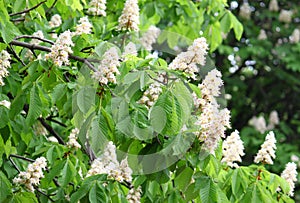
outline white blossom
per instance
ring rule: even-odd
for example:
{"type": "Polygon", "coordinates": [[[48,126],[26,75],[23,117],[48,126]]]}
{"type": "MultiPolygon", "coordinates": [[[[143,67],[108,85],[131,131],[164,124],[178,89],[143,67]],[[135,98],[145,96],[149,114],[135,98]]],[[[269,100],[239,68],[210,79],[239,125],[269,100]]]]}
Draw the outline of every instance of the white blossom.
{"type": "Polygon", "coordinates": [[[139,31],[139,27],[138,27],[140,23],[139,18],[139,13],[138,0],[126,0],[122,13],[118,20],[119,23],[118,28],[118,29],[123,30],[128,30],[139,31]]]}
{"type": "Polygon", "coordinates": [[[251,15],[251,8],[248,2],[244,2],[241,6],[240,8],[239,15],[240,16],[245,19],[250,19],[251,15]]]}
{"type": "Polygon", "coordinates": [[[249,124],[253,126],[256,130],[263,134],[268,128],[267,127],[266,121],[263,116],[260,116],[258,117],[255,116],[253,117],[249,120],[249,124]]]}
{"type": "Polygon", "coordinates": [[[289,195],[292,196],[294,195],[295,182],[297,181],[297,169],[296,171],[297,167],[296,164],[294,162],[291,162],[287,163],[285,168],[281,175],[281,177],[285,179],[288,183],[290,187],[289,195]]]}
{"type": "Polygon", "coordinates": [[[53,137],[55,136],[51,136],[47,138],[48,141],[56,143],[59,143],[57,139],[58,138],[53,137]]]}
{"type": "Polygon", "coordinates": [[[226,128],[230,128],[230,112],[227,108],[219,110],[218,107],[219,107],[217,103],[213,102],[206,102],[202,108],[202,112],[200,116],[198,116],[198,118],[195,124],[195,125],[199,126],[200,130],[195,132],[196,135],[200,141],[204,141],[204,149],[208,151],[212,154],[214,154],[214,152],[220,140],[225,137],[225,132],[226,128]]]}
{"type": "Polygon", "coordinates": [[[291,36],[289,38],[291,43],[296,43],[300,42],[300,31],[297,27],[293,32],[291,36]]]}
{"type": "Polygon", "coordinates": [[[127,158],[123,159],[120,164],[119,161],[118,163],[116,152],[116,148],[114,144],[110,141],[107,145],[102,155],[93,161],[91,168],[87,173],[87,177],[90,176],[98,174],[108,174],[108,177],[118,181],[119,182],[123,182],[124,180],[128,182],[132,182],[132,171],[128,164],[127,159],[127,158]]]}
{"type": "Polygon", "coordinates": [[[208,45],[205,38],[201,36],[201,38],[196,39],[190,47],[187,48],[189,49],[185,52],[180,53],[169,65],[169,69],[174,70],[178,70],[186,73],[188,78],[196,79],[196,77],[195,73],[198,73],[198,69],[197,64],[203,65],[204,67],[206,58],[205,57],[207,53],[208,47],[208,45]]]}
{"type": "Polygon", "coordinates": [[[77,141],[77,136],[79,133],[79,129],[75,128],[74,130],[73,128],[68,138],[69,139],[67,143],[66,144],[67,146],[71,148],[80,149],[81,147],[81,146],[77,141]]]}
{"type": "Polygon", "coordinates": [[[142,36],[140,40],[141,43],[143,47],[147,50],[152,50],[152,44],[156,42],[156,40],[158,37],[161,31],[160,29],[152,25],[148,28],[148,29],[142,36]]]}
{"type": "Polygon", "coordinates": [[[0,105],[4,106],[9,109],[10,109],[11,103],[11,102],[6,100],[2,100],[1,102],[0,100],[0,105]]]}
{"type": "Polygon", "coordinates": [[[96,16],[106,16],[106,0],[91,0],[89,4],[88,13],[89,13],[96,16]]]}
{"type": "Polygon", "coordinates": [[[48,135],[48,132],[46,128],[38,121],[33,125],[33,128],[35,135],[40,135],[44,136],[48,135]]]}
{"type": "MultiPolygon", "coordinates": [[[[37,30],[39,31],[34,32],[32,36],[42,38],[40,39],[44,39],[44,35],[42,31],[41,30],[37,30]]],[[[34,39],[34,37],[31,41],[31,44],[39,45],[38,44],[42,42],[38,39],[34,39]]]]}
{"type": "Polygon", "coordinates": [[[285,9],[281,10],[280,14],[279,15],[279,21],[282,22],[286,23],[290,23],[292,20],[293,11],[289,10],[283,10],[285,9]]]}
{"type": "Polygon", "coordinates": [[[137,51],[136,46],[133,42],[129,42],[124,48],[124,51],[122,55],[125,59],[126,61],[128,57],[129,56],[137,56],[137,51]]]}
{"type": "Polygon", "coordinates": [[[259,34],[258,37],[259,40],[263,40],[267,39],[267,35],[265,30],[261,29],[259,34]]]}
{"type": "Polygon", "coordinates": [[[127,199],[129,203],[140,203],[140,200],[142,191],[140,186],[137,188],[132,188],[129,190],[127,195],[126,198],[127,199]]]}
{"type": "Polygon", "coordinates": [[[267,164],[273,164],[273,162],[272,158],[276,159],[274,158],[276,157],[275,153],[276,147],[276,142],[275,135],[273,131],[270,131],[267,135],[265,139],[265,142],[261,145],[261,149],[258,152],[255,158],[254,157],[254,162],[257,163],[261,162],[267,164]]]}
{"type": "Polygon", "coordinates": [[[269,116],[269,126],[273,127],[274,129],[274,126],[279,124],[279,119],[277,111],[272,111],[269,116]]]}
{"type": "Polygon", "coordinates": [[[46,160],[44,157],[39,157],[41,158],[37,158],[36,161],[31,164],[29,164],[27,170],[24,172],[20,172],[17,177],[14,178],[13,181],[16,184],[24,185],[29,191],[34,192],[34,186],[35,186],[39,185],[40,181],[40,179],[44,177],[43,171],[41,170],[45,170],[47,165],[46,160]]]}
{"type": "Polygon", "coordinates": [[[162,91],[161,85],[160,83],[155,81],[154,83],[150,84],[149,88],[144,92],[142,98],[137,102],[141,104],[145,104],[148,108],[152,107],[158,98],[160,94],[162,91]]]}
{"type": "Polygon", "coordinates": [[[3,49],[0,53],[0,86],[4,86],[5,84],[3,80],[3,78],[7,77],[9,75],[9,71],[6,69],[10,68],[10,61],[9,61],[11,58],[8,52],[4,50],[3,49]]]}
{"type": "Polygon", "coordinates": [[[58,14],[56,14],[52,16],[50,21],[49,24],[50,28],[53,28],[58,27],[62,24],[62,20],[60,15],[58,14]]]}
{"type": "Polygon", "coordinates": [[[72,37],[73,33],[68,30],[59,35],[59,36],[54,45],[52,45],[51,50],[51,52],[45,55],[46,60],[51,59],[53,60],[55,65],[60,66],[65,65],[69,65],[69,58],[68,60],[69,54],[73,53],[72,49],[70,48],[75,45],[74,44],[72,41],[72,37]]]}
{"type": "Polygon", "coordinates": [[[269,10],[272,11],[278,11],[279,9],[278,3],[277,0],[271,0],[269,4],[269,10]]]}
{"type": "Polygon", "coordinates": [[[207,96],[209,100],[212,97],[218,97],[221,93],[220,94],[220,89],[223,84],[223,80],[221,78],[222,75],[221,72],[216,69],[213,69],[207,74],[202,82],[199,86],[200,89],[202,94],[207,96]]]}
{"type": "Polygon", "coordinates": [[[120,65],[118,52],[116,48],[114,46],[104,53],[103,58],[98,67],[96,72],[93,73],[92,78],[93,78],[101,83],[101,84],[106,85],[110,82],[114,84],[118,81],[116,81],[115,73],[116,75],[120,74],[118,68],[120,65]]]}
{"type": "Polygon", "coordinates": [[[74,35],[89,34],[92,32],[92,28],[93,26],[89,21],[87,16],[80,18],[79,23],[76,27],[76,31],[75,31],[74,35]]]}
{"type": "Polygon", "coordinates": [[[222,146],[223,150],[223,155],[222,162],[226,162],[228,166],[237,168],[239,167],[237,163],[233,163],[236,162],[240,162],[242,161],[241,156],[244,156],[244,147],[243,142],[240,138],[239,133],[236,129],[235,131],[231,133],[231,135],[227,137],[222,146]]]}

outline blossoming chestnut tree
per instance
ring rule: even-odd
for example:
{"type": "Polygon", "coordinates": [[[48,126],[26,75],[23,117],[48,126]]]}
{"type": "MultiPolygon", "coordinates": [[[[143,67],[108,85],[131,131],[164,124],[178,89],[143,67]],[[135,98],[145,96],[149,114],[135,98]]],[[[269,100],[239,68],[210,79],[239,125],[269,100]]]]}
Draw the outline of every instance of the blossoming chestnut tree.
{"type": "Polygon", "coordinates": [[[240,166],[245,147],[239,133],[230,122],[231,115],[225,101],[222,75],[209,56],[222,44],[222,36],[232,31],[238,41],[242,36],[243,26],[229,9],[226,1],[189,1],[181,0],[147,1],[129,0],[123,1],[87,0],[30,0],[26,1],[10,0],[0,0],[0,157],[0,202],[128,202],[132,203],[146,202],[292,202],[297,172],[295,163],[288,163],[281,175],[270,172],[264,167],[276,158],[276,134],[270,130],[255,159],[255,164],[240,166]]]}

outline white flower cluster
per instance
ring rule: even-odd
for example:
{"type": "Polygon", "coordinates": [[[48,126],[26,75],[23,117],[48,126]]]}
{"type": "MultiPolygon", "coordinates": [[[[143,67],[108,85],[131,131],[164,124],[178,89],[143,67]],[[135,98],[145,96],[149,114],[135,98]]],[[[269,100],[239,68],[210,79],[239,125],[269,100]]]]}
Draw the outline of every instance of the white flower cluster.
{"type": "Polygon", "coordinates": [[[116,84],[116,79],[115,74],[120,74],[118,68],[120,65],[118,51],[114,46],[104,53],[103,58],[100,64],[97,69],[97,71],[93,73],[92,78],[93,78],[98,81],[102,84],[105,85],[109,82],[116,84]]]}
{"type": "Polygon", "coordinates": [[[251,16],[251,8],[248,2],[244,2],[241,6],[240,8],[239,15],[240,16],[245,19],[248,19],[249,20],[251,16]]]}
{"type": "Polygon", "coordinates": [[[240,138],[239,133],[236,129],[235,131],[231,133],[231,135],[227,137],[222,146],[223,150],[223,157],[221,161],[222,162],[226,162],[228,166],[237,168],[239,167],[237,163],[233,163],[236,162],[240,162],[242,161],[241,156],[243,156],[245,155],[244,151],[244,147],[243,142],[240,138]]]}
{"type": "Polygon", "coordinates": [[[160,94],[162,91],[161,85],[160,83],[155,81],[154,83],[150,84],[149,88],[144,92],[142,98],[137,102],[141,104],[145,104],[148,108],[152,107],[158,98],[160,94]]]}
{"type": "Polygon", "coordinates": [[[294,162],[290,162],[288,163],[287,163],[284,171],[282,172],[281,177],[285,179],[288,183],[290,187],[290,190],[289,195],[292,196],[294,195],[295,182],[297,181],[297,169],[296,171],[297,167],[296,164],[294,162]]]}
{"type": "Polygon", "coordinates": [[[221,77],[221,73],[215,69],[210,71],[199,86],[202,94],[202,98],[197,98],[196,94],[194,94],[194,101],[196,108],[201,110],[201,114],[198,118],[195,124],[199,126],[200,130],[195,133],[199,140],[204,141],[204,149],[208,150],[212,155],[217,146],[220,139],[225,137],[225,132],[226,128],[230,128],[230,111],[226,108],[220,110],[215,97],[218,97],[220,94],[220,88],[223,84],[221,77]]]}
{"type": "Polygon", "coordinates": [[[137,56],[137,51],[136,46],[133,42],[129,42],[124,48],[124,53],[123,51],[122,57],[125,58],[126,61],[128,58],[128,56],[137,56]]]}
{"type": "Polygon", "coordinates": [[[35,186],[39,185],[40,179],[44,177],[42,169],[46,170],[45,169],[47,165],[46,160],[44,157],[39,157],[41,158],[37,158],[35,162],[31,164],[29,164],[27,169],[26,172],[20,172],[17,177],[14,178],[13,181],[16,184],[25,185],[26,189],[27,189],[32,192],[34,192],[34,186],[35,186]]]}
{"type": "Polygon", "coordinates": [[[9,109],[10,109],[11,103],[11,102],[6,100],[2,100],[1,102],[0,100],[0,105],[4,106],[9,109]]]}
{"type": "Polygon", "coordinates": [[[278,3],[277,0],[271,0],[269,4],[269,10],[272,11],[278,11],[279,9],[278,3]]]}
{"type": "Polygon", "coordinates": [[[118,20],[119,23],[118,28],[118,29],[123,30],[128,30],[139,31],[139,27],[138,27],[140,23],[139,18],[139,13],[138,0],[126,0],[122,13],[118,20]]]}
{"type": "Polygon", "coordinates": [[[276,140],[275,135],[273,131],[270,131],[267,135],[265,139],[265,142],[261,145],[261,149],[258,152],[255,158],[254,157],[254,162],[257,163],[261,162],[265,164],[273,164],[273,162],[272,158],[274,158],[275,160],[276,154],[275,156],[276,144],[276,140]]]}
{"type": "Polygon", "coordinates": [[[3,78],[7,77],[9,74],[9,70],[8,72],[7,68],[10,68],[10,61],[9,61],[11,58],[8,52],[4,50],[3,49],[0,53],[0,86],[4,86],[5,84],[3,80],[3,78]]]}
{"type": "Polygon", "coordinates": [[[292,20],[293,11],[289,10],[284,10],[284,9],[280,11],[279,17],[279,21],[282,22],[286,23],[290,23],[292,20]]]}
{"type": "Polygon", "coordinates": [[[263,40],[267,39],[267,35],[265,30],[261,29],[259,34],[258,37],[259,40],[263,40]]]}
{"type": "Polygon", "coordinates": [[[158,28],[152,25],[148,28],[148,29],[142,36],[140,40],[141,44],[145,49],[150,51],[151,49],[152,51],[152,44],[156,42],[156,40],[160,34],[161,30],[158,28]]]}
{"type": "Polygon", "coordinates": [[[100,157],[93,161],[91,168],[87,173],[87,177],[90,176],[98,174],[108,174],[108,177],[118,181],[119,182],[128,181],[126,182],[131,182],[132,180],[132,171],[128,164],[127,158],[123,159],[120,164],[119,161],[118,163],[116,152],[116,148],[114,144],[110,141],[107,145],[104,151],[104,152],[100,157]]]}
{"type": "MultiPolygon", "coordinates": [[[[40,39],[44,39],[44,35],[42,31],[41,30],[37,30],[39,31],[34,32],[32,36],[42,38],[40,39]]],[[[32,44],[38,45],[41,41],[38,39],[32,39],[31,41],[31,45],[32,44]]]]}
{"type": "Polygon", "coordinates": [[[77,137],[76,137],[79,133],[79,129],[76,128],[72,129],[72,130],[68,138],[69,139],[67,143],[66,144],[67,146],[71,148],[80,149],[81,147],[81,146],[77,141],[77,137]]]}
{"type": "Polygon", "coordinates": [[[56,14],[52,16],[50,21],[49,24],[50,28],[53,28],[58,27],[62,24],[62,20],[60,15],[58,14],[56,14]]]}
{"type": "Polygon", "coordinates": [[[291,43],[296,43],[300,42],[300,31],[297,27],[293,32],[291,36],[289,38],[291,43]]]}
{"type": "Polygon", "coordinates": [[[128,193],[126,197],[127,201],[130,203],[140,203],[140,200],[142,191],[140,185],[139,187],[135,189],[136,188],[131,188],[128,193]]]}
{"type": "Polygon", "coordinates": [[[72,41],[72,32],[71,32],[68,30],[59,35],[59,36],[54,45],[52,45],[51,50],[51,52],[45,55],[46,60],[51,59],[55,62],[53,63],[58,66],[67,65],[69,64],[69,58],[68,60],[69,54],[73,53],[72,49],[70,48],[75,45],[74,44],[72,41]]]}
{"type": "Polygon", "coordinates": [[[196,79],[196,75],[194,74],[198,72],[198,69],[197,64],[203,65],[204,67],[206,58],[205,57],[207,53],[208,47],[208,45],[205,38],[201,36],[201,38],[196,39],[190,47],[187,48],[189,49],[185,52],[180,53],[169,65],[169,69],[182,71],[186,73],[188,78],[196,79]]]}
{"type": "Polygon", "coordinates": [[[47,129],[38,121],[33,125],[33,128],[35,135],[40,135],[44,136],[48,135],[47,129]]]}
{"type": "Polygon", "coordinates": [[[92,0],[91,2],[90,0],[88,12],[89,13],[96,16],[106,16],[106,0],[92,0]]]}
{"type": "Polygon", "coordinates": [[[76,30],[74,34],[74,35],[89,34],[92,32],[92,28],[93,26],[89,21],[87,16],[80,18],[79,23],[81,23],[76,26],[76,30]]]}
{"type": "Polygon", "coordinates": [[[269,122],[268,126],[265,119],[263,116],[255,117],[257,116],[252,117],[249,121],[249,125],[251,125],[258,131],[263,134],[265,132],[269,130],[270,130],[274,129],[275,126],[279,124],[279,119],[277,111],[272,111],[269,116],[269,122]]]}

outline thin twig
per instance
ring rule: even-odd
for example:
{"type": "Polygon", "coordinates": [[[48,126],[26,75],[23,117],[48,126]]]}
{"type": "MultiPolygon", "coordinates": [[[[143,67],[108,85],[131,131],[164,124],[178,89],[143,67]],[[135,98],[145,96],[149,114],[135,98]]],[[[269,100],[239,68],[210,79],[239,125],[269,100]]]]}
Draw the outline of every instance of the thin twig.
{"type": "MultiPolygon", "coordinates": [[[[12,45],[24,47],[33,50],[40,50],[42,51],[51,52],[51,49],[48,47],[43,46],[39,45],[31,44],[26,42],[22,42],[17,40],[13,40],[9,43],[12,45]]],[[[69,57],[71,59],[81,62],[85,63],[89,68],[95,72],[96,72],[96,70],[94,66],[90,63],[88,59],[73,55],[70,54],[69,57]]]]}
{"type": "Polygon", "coordinates": [[[22,38],[37,39],[44,42],[48,43],[52,45],[54,44],[54,42],[50,40],[41,38],[36,36],[26,35],[20,35],[22,36],[18,36],[13,39],[17,40],[22,38]]]}
{"type": "Polygon", "coordinates": [[[54,7],[57,2],[57,0],[55,0],[50,7],[46,10],[46,14],[48,14],[54,7]]]}
{"type": "Polygon", "coordinates": [[[21,172],[17,165],[15,163],[12,159],[11,154],[9,157],[9,161],[11,162],[14,167],[18,172],[19,174],[21,172]]]}
{"type": "Polygon", "coordinates": [[[56,123],[64,127],[66,127],[68,126],[63,123],[54,119],[51,117],[47,117],[46,120],[56,123]]]}
{"type": "Polygon", "coordinates": [[[45,118],[41,118],[42,117],[38,118],[38,119],[45,128],[57,139],[60,144],[65,145],[65,142],[64,141],[57,133],[44,119],[45,118]]]}
{"type": "Polygon", "coordinates": [[[24,160],[29,162],[33,162],[36,161],[30,158],[26,158],[26,157],[14,154],[10,154],[10,157],[12,157],[24,160]]]}
{"type": "Polygon", "coordinates": [[[20,62],[22,62],[20,63],[24,66],[26,66],[26,65],[23,60],[19,57],[13,48],[11,44],[10,46],[10,50],[11,48],[12,53],[16,59],[20,62]]]}
{"type": "Polygon", "coordinates": [[[18,12],[9,14],[9,16],[13,16],[21,14],[30,12],[30,11],[35,9],[47,1],[48,0],[45,0],[41,2],[31,8],[23,10],[23,11],[18,12]]]}
{"type": "Polygon", "coordinates": [[[42,191],[36,186],[34,186],[35,190],[48,198],[51,202],[55,202],[49,195],[42,191]]]}

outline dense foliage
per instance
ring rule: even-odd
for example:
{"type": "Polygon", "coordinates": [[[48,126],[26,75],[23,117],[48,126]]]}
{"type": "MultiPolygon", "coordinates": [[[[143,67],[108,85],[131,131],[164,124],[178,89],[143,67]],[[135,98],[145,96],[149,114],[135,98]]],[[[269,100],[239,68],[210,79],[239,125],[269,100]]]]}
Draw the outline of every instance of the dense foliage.
{"type": "MultiPolygon", "coordinates": [[[[275,46],[277,39],[286,35],[274,36],[269,40],[256,39],[259,23],[243,19],[238,20],[236,10],[224,0],[187,1],[183,0],[142,1],[132,0],[122,1],[88,0],[30,0],[26,1],[10,0],[0,0],[0,170],[0,202],[220,202],[294,202],[293,195],[297,195],[296,163],[289,162],[290,155],[296,155],[297,145],[292,143],[293,135],[298,133],[299,112],[293,112],[299,98],[294,94],[299,90],[296,76],[290,72],[297,74],[297,43],[284,46],[275,46]],[[265,137],[247,125],[248,120],[259,113],[269,113],[273,110],[279,111],[280,123],[275,120],[274,126],[264,129],[265,137]],[[228,55],[240,57],[234,74],[227,60],[228,55]],[[255,67],[243,66],[246,61],[256,61],[255,67]],[[278,79],[285,82],[287,91],[278,83],[278,79]],[[232,98],[224,92],[223,78],[225,82],[226,93],[230,93],[232,98]],[[292,106],[283,103],[287,97],[292,106]],[[239,164],[246,153],[246,162],[239,164]],[[229,121],[232,108],[232,122],[229,121]],[[229,110],[225,107],[229,100],[229,110]]],[[[268,23],[264,29],[269,33],[278,26],[288,34],[296,25],[268,23]]],[[[279,14],[274,12],[263,12],[253,19],[260,21],[276,18],[279,14]]],[[[257,3],[257,9],[266,10],[264,6],[257,3]]],[[[288,9],[294,4],[285,5],[288,9]]]]}

